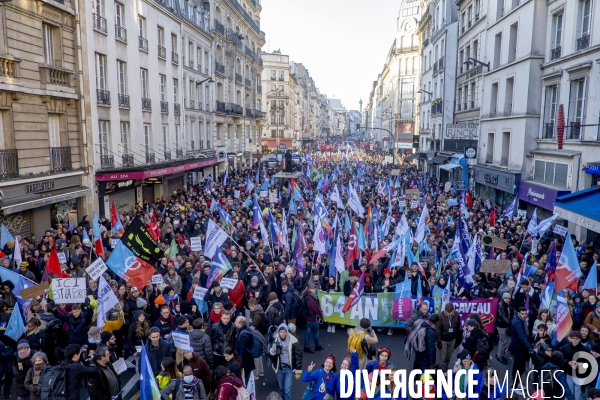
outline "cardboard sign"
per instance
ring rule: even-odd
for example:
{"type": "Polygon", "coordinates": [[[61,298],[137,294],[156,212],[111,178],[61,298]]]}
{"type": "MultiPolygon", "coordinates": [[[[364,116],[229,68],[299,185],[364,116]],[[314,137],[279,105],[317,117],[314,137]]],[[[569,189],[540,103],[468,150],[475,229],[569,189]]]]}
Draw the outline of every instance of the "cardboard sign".
{"type": "Polygon", "coordinates": [[[48,293],[49,291],[49,282],[45,282],[26,289],[20,289],[20,294],[23,300],[27,300],[39,297],[48,293]]]}
{"type": "Polygon", "coordinates": [[[277,192],[270,192],[269,195],[269,202],[272,203],[278,203],[277,192]]]}
{"type": "Polygon", "coordinates": [[[553,232],[560,235],[564,237],[566,236],[568,232],[568,228],[565,227],[560,225],[555,225],[553,232]]]}
{"type": "Polygon", "coordinates": [[[417,189],[407,189],[405,193],[406,197],[407,197],[412,200],[416,200],[416,201],[420,200],[421,194],[421,192],[417,189]]]}
{"type": "Polygon", "coordinates": [[[240,198],[240,190],[235,190],[234,193],[234,198],[236,199],[240,198]]]}
{"type": "Polygon", "coordinates": [[[163,284],[164,282],[163,276],[159,274],[151,276],[151,280],[152,284],[163,284]]]}
{"type": "Polygon", "coordinates": [[[265,198],[269,197],[267,196],[269,195],[267,190],[261,190],[259,196],[265,198]]]}
{"type": "Polygon", "coordinates": [[[441,203],[446,201],[446,197],[442,195],[439,195],[437,199],[437,203],[441,203]]]}
{"type": "Polygon", "coordinates": [[[98,280],[107,269],[107,267],[104,262],[101,258],[97,258],[85,271],[90,277],[94,281],[98,280]]]}
{"type": "Polygon", "coordinates": [[[62,278],[52,279],[52,296],[56,304],[79,303],[85,303],[87,289],[86,282],[86,277],[83,278],[62,278]]]}
{"type": "Polygon", "coordinates": [[[112,363],[113,368],[114,368],[118,375],[119,375],[127,370],[127,366],[124,359],[123,358],[119,358],[118,360],[112,363]]]}
{"type": "Polygon", "coordinates": [[[209,289],[199,286],[197,286],[194,291],[193,296],[194,299],[203,300],[205,295],[208,290],[209,289]]]}
{"type": "Polygon", "coordinates": [[[66,264],[67,263],[67,259],[65,253],[63,252],[59,252],[58,255],[59,262],[62,264],[66,264]]]}
{"type": "Polygon", "coordinates": [[[419,204],[419,202],[417,201],[412,201],[411,204],[411,208],[413,209],[417,209],[417,208],[419,204]]]}
{"type": "Polygon", "coordinates": [[[398,204],[399,207],[404,209],[405,207],[406,209],[407,203],[407,202],[403,200],[401,201],[399,201],[398,204]]]}
{"type": "Polygon", "coordinates": [[[458,204],[458,202],[456,198],[449,198],[451,199],[447,199],[447,205],[452,207],[453,206],[457,206],[458,204]]]}
{"type": "Polygon", "coordinates": [[[392,169],[390,175],[392,176],[396,176],[400,175],[400,169],[392,169]]]}
{"type": "Polygon", "coordinates": [[[510,271],[511,265],[511,260],[492,260],[486,259],[482,261],[482,265],[480,271],[488,273],[505,273],[510,271]]]}
{"type": "Polygon", "coordinates": [[[508,243],[506,239],[498,238],[500,237],[490,236],[483,236],[482,239],[482,244],[486,246],[491,246],[495,248],[506,249],[508,245],[508,243]]]}
{"type": "Polygon", "coordinates": [[[445,192],[449,192],[451,188],[451,186],[452,186],[450,182],[446,182],[444,186],[444,190],[445,192]]]}
{"type": "Polygon", "coordinates": [[[194,252],[198,251],[202,251],[202,247],[201,238],[199,237],[191,237],[190,240],[191,250],[194,252]]]}
{"type": "Polygon", "coordinates": [[[111,248],[114,249],[116,248],[120,240],[121,239],[115,238],[111,238],[111,248]]]}
{"type": "Polygon", "coordinates": [[[189,334],[181,332],[175,332],[175,331],[171,333],[175,347],[182,350],[190,350],[191,348],[190,343],[189,334]]]}
{"type": "Polygon", "coordinates": [[[223,288],[230,289],[234,289],[238,282],[238,279],[232,278],[224,278],[226,277],[222,278],[220,282],[220,286],[223,288]]]}

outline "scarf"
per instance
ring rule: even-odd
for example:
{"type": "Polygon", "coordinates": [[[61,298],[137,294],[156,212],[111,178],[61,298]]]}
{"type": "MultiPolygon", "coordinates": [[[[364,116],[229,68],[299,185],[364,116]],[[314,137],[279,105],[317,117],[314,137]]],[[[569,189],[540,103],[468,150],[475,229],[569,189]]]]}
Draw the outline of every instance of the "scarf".
{"type": "Polygon", "coordinates": [[[405,345],[404,353],[409,361],[414,350],[414,346],[413,345],[417,339],[417,335],[418,331],[422,328],[426,328],[425,324],[430,327],[434,328],[433,324],[427,320],[419,319],[415,323],[411,329],[407,339],[405,345]]]}
{"type": "Polygon", "coordinates": [[[40,368],[35,367],[33,368],[33,372],[32,381],[33,385],[37,385],[39,381],[40,375],[41,377],[42,369],[40,368]]]}
{"type": "Polygon", "coordinates": [[[182,378],[180,382],[181,383],[184,389],[184,391],[189,391],[190,395],[191,393],[192,398],[196,396],[195,395],[196,386],[199,380],[197,377],[193,377],[195,378],[191,381],[192,382],[186,383],[182,378]]]}
{"type": "Polygon", "coordinates": [[[218,314],[213,311],[215,310],[211,310],[210,314],[209,315],[210,320],[214,323],[216,323],[220,322],[221,318],[221,313],[218,314]]]}
{"type": "Polygon", "coordinates": [[[18,354],[18,359],[22,360],[28,358],[30,356],[31,352],[31,348],[28,348],[28,350],[26,354],[27,355],[21,356],[21,354],[20,353],[16,353],[18,354]]]}
{"type": "Polygon", "coordinates": [[[266,315],[274,303],[278,302],[280,300],[276,299],[271,301],[270,301],[268,306],[266,310],[265,309],[265,313],[266,315]]]}
{"type": "Polygon", "coordinates": [[[164,323],[169,323],[170,325],[172,330],[174,330],[178,327],[176,322],[174,316],[170,313],[168,317],[160,316],[160,321],[164,323]]]}

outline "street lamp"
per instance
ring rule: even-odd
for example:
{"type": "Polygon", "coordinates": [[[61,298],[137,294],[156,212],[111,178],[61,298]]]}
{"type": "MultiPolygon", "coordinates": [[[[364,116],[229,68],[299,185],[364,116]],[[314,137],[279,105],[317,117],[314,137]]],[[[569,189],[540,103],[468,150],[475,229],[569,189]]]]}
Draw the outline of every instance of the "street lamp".
{"type": "Polygon", "coordinates": [[[200,85],[208,81],[208,83],[212,83],[215,81],[212,78],[208,78],[204,80],[199,82],[196,82],[196,88],[200,85]]]}
{"type": "Polygon", "coordinates": [[[489,72],[490,68],[490,62],[486,63],[483,62],[474,58],[471,57],[466,61],[463,63],[468,64],[473,63],[474,65],[478,64],[482,66],[485,66],[488,70],[489,72]]]}

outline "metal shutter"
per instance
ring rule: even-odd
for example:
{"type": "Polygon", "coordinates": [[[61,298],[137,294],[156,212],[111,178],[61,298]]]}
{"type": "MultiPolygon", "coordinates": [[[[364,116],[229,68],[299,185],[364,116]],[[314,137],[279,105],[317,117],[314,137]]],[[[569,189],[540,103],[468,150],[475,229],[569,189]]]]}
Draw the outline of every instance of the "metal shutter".
{"type": "Polygon", "coordinates": [[[173,193],[179,189],[183,189],[183,176],[179,176],[168,180],[167,187],[167,191],[168,195],[164,197],[168,199],[173,195],[173,193]]]}
{"type": "Polygon", "coordinates": [[[155,199],[154,194],[154,185],[146,185],[142,187],[142,193],[143,199],[144,200],[139,203],[143,205],[143,202],[148,202],[148,204],[154,204],[155,199]]]}
{"type": "MultiPolygon", "coordinates": [[[[31,238],[32,220],[32,213],[28,210],[22,212],[6,215],[0,215],[0,224],[4,225],[14,237],[18,235],[22,238],[31,238]]],[[[47,221],[48,225],[45,229],[49,228],[50,221],[47,221]]]]}
{"type": "Polygon", "coordinates": [[[135,206],[135,189],[131,187],[131,189],[115,193],[109,194],[109,204],[112,204],[112,201],[114,201],[118,216],[121,217],[124,213],[128,212],[132,212],[135,206]]]}

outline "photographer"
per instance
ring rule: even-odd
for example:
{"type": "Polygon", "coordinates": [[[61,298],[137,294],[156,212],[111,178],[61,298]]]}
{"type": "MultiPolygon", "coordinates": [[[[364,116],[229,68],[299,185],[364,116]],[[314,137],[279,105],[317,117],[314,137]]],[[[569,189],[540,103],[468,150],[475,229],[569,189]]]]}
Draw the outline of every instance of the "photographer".
{"type": "Polygon", "coordinates": [[[97,372],[89,378],[87,381],[90,400],[120,400],[121,386],[118,375],[114,369],[110,361],[111,351],[105,346],[99,346],[96,351],[93,357],[93,364],[97,367],[97,372]]]}
{"type": "Polygon", "coordinates": [[[65,385],[67,396],[67,400],[81,400],[80,392],[82,379],[90,377],[98,373],[98,369],[93,366],[86,366],[81,362],[89,362],[88,355],[86,349],[77,344],[69,344],[64,351],[64,361],[61,363],[66,366],[65,379],[66,377],[65,385]]]}
{"type": "Polygon", "coordinates": [[[288,327],[283,323],[278,327],[278,332],[274,334],[274,340],[269,350],[269,356],[272,362],[272,366],[276,374],[281,396],[286,400],[291,400],[293,382],[292,377],[294,373],[298,380],[302,372],[302,350],[297,340],[293,335],[289,334],[288,327]]]}

